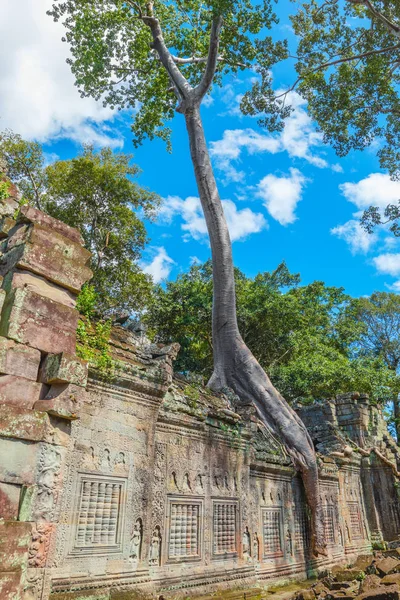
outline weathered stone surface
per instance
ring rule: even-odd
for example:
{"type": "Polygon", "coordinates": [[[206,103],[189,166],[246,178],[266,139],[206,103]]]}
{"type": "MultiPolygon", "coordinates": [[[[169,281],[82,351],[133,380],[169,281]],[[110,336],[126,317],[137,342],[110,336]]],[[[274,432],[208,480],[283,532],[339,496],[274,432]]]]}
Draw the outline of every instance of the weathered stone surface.
{"type": "Polygon", "coordinates": [[[315,599],[315,595],[311,589],[303,589],[305,590],[300,590],[297,594],[297,596],[298,600],[313,600],[315,599]]]}
{"type": "Polygon", "coordinates": [[[370,566],[374,558],[370,555],[359,555],[354,563],[353,562],[352,568],[358,569],[364,571],[370,566]]]}
{"type": "Polygon", "coordinates": [[[31,206],[22,206],[18,218],[18,222],[28,222],[44,226],[60,234],[75,243],[82,245],[85,243],[78,229],[69,226],[63,222],[48,215],[31,206]]]}
{"type": "Polygon", "coordinates": [[[0,482],[0,519],[4,519],[8,521],[15,520],[18,518],[18,514],[20,498],[21,486],[0,482]]]}
{"type": "Polygon", "coordinates": [[[39,295],[27,289],[15,289],[7,295],[6,301],[3,310],[0,325],[0,334],[23,344],[27,344],[44,352],[57,353],[64,351],[73,354],[75,350],[76,340],[76,329],[79,315],[76,310],[39,295]]]}
{"type": "Polygon", "coordinates": [[[7,238],[10,231],[15,225],[16,221],[10,217],[4,216],[0,221],[0,240],[3,239],[7,238]]]}
{"type": "Polygon", "coordinates": [[[27,566],[27,560],[28,550],[31,540],[32,525],[29,523],[25,523],[14,521],[0,521],[0,571],[18,571],[27,566]]]}
{"type": "Polygon", "coordinates": [[[75,309],[76,303],[76,296],[71,292],[54,284],[49,282],[44,278],[27,271],[23,271],[16,269],[4,277],[3,287],[6,291],[10,291],[15,288],[25,288],[40,295],[75,309]]]}
{"type": "Polygon", "coordinates": [[[37,461],[39,448],[37,444],[12,439],[0,438],[0,456],[3,458],[0,461],[0,481],[17,484],[33,484],[35,479],[37,461]],[[3,459],[7,456],[7,460],[3,459]]]}
{"type": "Polygon", "coordinates": [[[39,400],[42,387],[42,384],[36,382],[26,378],[14,375],[0,375],[0,403],[9,404],[24,408],[33,408],[34,404],[39,400]]]}
{"type": "Polygon", "coordinates": [[[377,571],[382,577],[394,571],[400,567],[400,560],[392,557],[387,557],[383,559],[376,562],[376,567],[377,571]]]}
{"type": "Polygon", "coordinates": [[[395,585],[390,586],[382,586],[378,588],[370,590],[361,594],[357,596],[357,600],[399,600],[400,595],[399,594],[399,588],[395,585]]]}
{"type": "Polygon", "coordinates": [[[56,355],[50,354],[47,356],[41,369],[40,377],[40,381],[49,384],[69,383],[84,387],[86,386],[87,382],[88,367],[87,362],[74,355],[70,355],[66,353],[61,353],[56,355]]]}
{"type": "Polygon", "coordinates": [[[31,347],[17,343],[4,337],[0,337],[0,374],[13,375],[18,376],[22,374],[24,378],[36,381],[37,379],[41,356],[40,351],[31,347]]]}
{"type": "Polygon", "coordinates": [[[87,397],[87,393],[84,388],[71,384],[56,384],[51,386],[50,390],[43,400],[39,400],[34,406],[35,410],[44,411],[52,415],[65,419],[73,420],[77,418],[80,409],[87,397]]]}
{"type": "Polygon", "coordinates": [[[375,589],[381,585],[381,578],[376,575],[372,574],[370,575],[366,575],[366,577],[361,581],[360,588],[360,592],[362,593],[375,589]]]}
{"type": "Polygon", "coordinates": [[[16,267],[28,270],[40,275],[53,282],[74,292],[78,293],[84,283],[92,277],[92,271],[86,266],[92,254],[79,244],[75,243],[54,231],[39,225],[22,226],[13,230],[7,244],[7,249],[0,261],[0,274],[4,276],[12,269],[16,267]]]}
{"type": "Polygon", "coordinates": [[[335,572],[335,576],[338,582],[347,582],[355,580],[363,576],[363,570],[355,568],[351,568],[347,569],[342,569],[335,572]]]}
{"type": "Polygon", "coordinates": [[[51,423],[48,414],[35,410],[31,410],[0,403],[0,435],[3,437],[12,438],[35,442],[46,442],[63,446],[68,445],[69,439],[69,434],[51,423]]]}
{"type": "Polygon", "coordinates": [[[381,581],[383,585],[388,585],[395,584],[400,585],[400,573],[392,573],[383,577],[381,581]]]}
{"type": "Polygon", "coordinates": [[[0,596],[1,600],[37,600],[33,597],[24,599],[23,595],[23,583],[24,575],[22,571],[10,571],[2,572],[0,569],[0,596]]]}

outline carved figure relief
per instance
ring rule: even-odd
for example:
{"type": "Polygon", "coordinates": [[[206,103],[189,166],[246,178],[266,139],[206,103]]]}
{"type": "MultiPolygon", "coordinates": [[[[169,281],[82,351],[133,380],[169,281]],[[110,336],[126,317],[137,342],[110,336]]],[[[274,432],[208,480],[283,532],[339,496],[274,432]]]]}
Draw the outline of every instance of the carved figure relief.
{"type": "Polygon", "coordinates": [[[54,525],[46,523],[40,523],[35,525],[32,534],[32,541],[28,551],[28,563],[29,567],[42,568],[46,566],[46,562],[50,541],[51,535],[54,529],[54,525]]]}
{"type": "Polygon", "coordinates": [[[292,535],[290,529],[287,530],[286,539],[286,555],[291,556],[293,556],[293,544],[292,535]]]}
{"type": "Polygon", "coordinates": [[[61,454],[54,446],[44,445],[39,462],[39,471],[37,479],[37,493],[35,501],[34,516],[37,521],[44,521],[51,522],[53,519],[53,512],[56,500],[57,493],[56,486],[58,480],[61,464],[61,454]]]}
{"type": "Polygon", "coordinates": [[[161,543],[162,539],[161,536],[160,527],[157,526],[154,530],[153,533],[150,547],[149,564],[152,566],[159,566],[161,557],[161,543]]]}
{"type": "Polygon", "coordinates": [[[142,545],[143,529],[142,521],[139,517],[135,523],[132,534],[130,543],[129,560],[136,563],[140,561],[141,557],[141,549],[142,545]]]}
{"type": "Polygon", "coordinates": [[[246,527],[244,533],[243,531],[242,540],[242,544],[243,558],[248,559],[251,557],[251,541],[250,534],[248,528],[249,527],[246,527]]]}
{"type": "Polygon", "coordinates": [[[259,538],[257,533],[256,531],[253,535],[253,559],[257,561],[261,560],[260,559],[260,552],[259,548],[260,548],[259,538]]]}

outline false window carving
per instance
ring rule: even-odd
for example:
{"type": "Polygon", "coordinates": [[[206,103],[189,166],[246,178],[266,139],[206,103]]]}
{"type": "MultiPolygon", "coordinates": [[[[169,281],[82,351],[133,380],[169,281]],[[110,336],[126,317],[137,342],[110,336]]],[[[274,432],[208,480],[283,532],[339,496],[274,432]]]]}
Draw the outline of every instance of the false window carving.
{"type": "Polygon", "coordinates": [[[325,537],[327,545],[335,545],[335,509],[334,505],[330,504],[326,504],[323,508],[324,517],[325,537]]]}
{"type": "Polygon", "coordinates": [[[177,499],[171,499],[169,505],[169,531],[168,554],[168,560],[184,560],[200,558],[201,554],[201,533],[202,501],[185,501],[177,499]]]}
{"type": "Polygon", "coordinates": [[[301,507],[297,507],[295,514],[295,528],[294,533],[295,541],[295,545],[300,551],[304,551],[306,549],[310,547],[311,538],[310,531],[310,517],[305,509],[301,507]]]}
{"type": "Polygon", "coordinates": [[[363,539],[363,532],[362,519],[361,515],[360,506],[358,502],[347,502],[349,512],[351,533],[353,539],[363,539]]]}
{"type": "Polygon", "coordinates": [[[236,502],[229,503],[216,501],[213,506],[213,551],[214,555],[218,555],[233,554],[237,553],[237,511],[238,507],[236,502]]]}
{"type": "Polygon", "coordinates": [[[117,551],[121,550],[121,540],[123,509],[123,500],[125,496],[126,480],[121,478],[104,478],[100,476],[80,474],[78,483],[79,499],[77,510],[77,523],[73,547],[73,553],[97,553],[117,551]]]}
{"type": "Polygon", "coordinates": [[[278,556],[283,554],[282,535],[282,512],[281,508],[270,508],[262,510],[263,540],[264,557],[278,556]]]}

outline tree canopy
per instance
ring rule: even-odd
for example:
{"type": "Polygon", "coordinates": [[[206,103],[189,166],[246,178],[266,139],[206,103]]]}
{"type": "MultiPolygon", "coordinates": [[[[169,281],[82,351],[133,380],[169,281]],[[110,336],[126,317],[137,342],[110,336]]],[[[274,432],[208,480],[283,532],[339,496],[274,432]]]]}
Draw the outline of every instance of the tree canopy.
{"type": "Polygon", "coordinates": [[[68,160],[58,160],[46,167],[42,149],[39,143],[25,141],[18,135],[7,133],[0,138],[0,155],[5,159],[10,177],[19,187],[23,195],[22,202],[31,203],[51,215],[80,230],[86,246],[92,253],[91,267],[95,275],[90,283],[96,293],[96,309],[103,316],[143,309],[151,291],[151,279],[140,270],[138,262],[147,239],[143,216],[153,218],[160,200],[155,194],[137,184],[134,180],[140,171],[132,162],[132,155],[114,152],[107,147],[96,153],[92,147],[86,146],[75,158],[68,160]]]}
{"type": "MultiPolygon", "coordinates": [[[[290,273],[283,262],[272,272],[261,273],[252,278],[247,277],[239,269],[235,269],[238,323],[244,340],[263,367],[268,371],[275,386],[291,402],[299,401],[322,400],[350,390],[369,393],[375,401],[385,402],[394,398],[398,386],[397,377],[375,345],[367,347],[368,321],[363,316],[362,308],[368,301],[363,299],[361,305],[344,293],[342,288],[330,287],[319,281],[302,287],[299,275],[290,273]]],[[[195,265],[186,273],[167,283],[165,287],[157,286],[145,319],[156,339],[166,342],[178,341],[182,346],[175,367],[181,371],[198,373],[208,378],[213,369],[211,327],[212,297],[212,269],[210,261],[200,265],[195,265]]],[[[386,318],[390,318],[387,310],[383,309],[386,318]]]]}

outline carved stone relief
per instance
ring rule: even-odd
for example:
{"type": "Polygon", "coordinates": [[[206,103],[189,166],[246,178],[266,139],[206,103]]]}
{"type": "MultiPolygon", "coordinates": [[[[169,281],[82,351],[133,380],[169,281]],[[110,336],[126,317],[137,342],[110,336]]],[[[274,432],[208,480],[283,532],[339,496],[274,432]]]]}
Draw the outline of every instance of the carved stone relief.
{"type": "Polygon", "coordinates": [[[236,502],[214,501],[213,504],[213,555],[218,556],[228,554],[233,554],[237,553],[237,536],[238,506],[236,502]]]}
{"type": "Polygon", "coordinates": [[[282,530],[282,510],[280,506],[275,508],[266,508],[262,509],[263,542],[263,554],[265,558],[282,555],[283,553],[282,530]]]}

